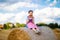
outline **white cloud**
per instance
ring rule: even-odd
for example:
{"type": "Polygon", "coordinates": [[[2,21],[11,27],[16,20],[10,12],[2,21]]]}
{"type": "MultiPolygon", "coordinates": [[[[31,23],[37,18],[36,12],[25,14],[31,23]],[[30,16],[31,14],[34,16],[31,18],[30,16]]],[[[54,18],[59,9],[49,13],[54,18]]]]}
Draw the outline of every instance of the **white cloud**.
{"type": "MultiPolygon", "coordinates": [[[[35,23],[43,22],[46,23],[55,22],[57,20],[54,20],[54,17],[60,17],[60,8],[52,8],[48,7],[41,10],[39,9],[34,10],[35,23]],[[52,11],[52,9],[53,9],[53,10],[52,11]]],[[[24,11],[20,12],[15,14],[14,13],[8,14],[10,13],[2,14],[1,12],[0,17],[0,22],[4,23],[4,21],[7,22],[13,22],[13,23],[17,22],[22,23],[26,23],[26,20],[28,13],[24,11]]]]}
{"type": "Polygon", "coordinates": [[[3,10],[12,11],[14,11],[18,9],[18,8],[25,7],[33,8],[37,8],[38,6],[38,4],[35,4],[27,2],[17,2],[17,3],[10,5],[2,7],[3,10]]]}
{"type": "Polygon", "coordinates": [[[6,13],[4,14],[0,13],[0,23],[12,22],[13,23],[19,22],[20,23],[26,23],[26,21],[25,21],[27,17],[28,14],[26,14],[28,13],[23,11],[16,14],[12,13],[6,13]]]}
{"type": "Polygon", "coordinates": [[[15,22],[23,23],[26,23],[26,19],[28,14],[26,12],[22,11],[22,12],[16,14],[15,19],[14,18],[15,22]]]}
{"type": "Polygon", "coordinates": [[[38,9],[34,11],[34,15],[36,19],[34,20],[38,20],[35,22],[39,21],[37,22],[42,22],[46,23],[55,22],[54,18],[56,17],[60,17],[60,8],[52,8],[49,7],[45,8],[41,10],[38,9]]]}
{"type": "Polygon", "coordinates": [[[0,8],[4,7],[3,8],[6,6],[11,5],[15,3],[22,2],[27,2],[25,3],[29,2],[29,3],[33,1],[31,0],[4,0],[4,1],[0,3],[0,8]]]}
{"type": "Polygon", "coordinates": [[[4,8],[6,5],[6,3],[0,3],[0,9],[4,8]]]}
{"type": "Polygon", "coordinates": [[[0,13],[0,23],[4,23],[5,22],[12,17],[13,17],[13,14],[7,14],[9,13],[4,14],[0,13]]]}
{"type": "Polygon", "coordinates": [[[47,16],[51,16],[51,17],[60,15],[60,8],[52,8],[48,7],[46,8],[45,8],[41,10],[37,9],[38,10],[35,10],[36,15],[41,14],[39,15],[41,16],[45,15],[44,16],[46,15],[47,18],[47,16]],[[38,13],[39,14],[37,14],[37,13],[38,13]]]}
{"type": "Polygon", "coordinates": [[[41,22],[46,23],[50,23],[56,21],[54,19],[46,18],[42,18],[41,22]]]}

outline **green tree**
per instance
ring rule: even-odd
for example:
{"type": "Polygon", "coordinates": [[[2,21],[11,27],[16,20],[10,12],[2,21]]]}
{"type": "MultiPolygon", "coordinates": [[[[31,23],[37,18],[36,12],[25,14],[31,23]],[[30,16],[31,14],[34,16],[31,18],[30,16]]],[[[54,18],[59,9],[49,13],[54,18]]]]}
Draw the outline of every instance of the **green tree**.
{"type": "Polygon", "coordinates": [[[9,24],[11,23],[7,22],[6,25],[8,30],[10,28],[9,24]]]}
{"type": "Polygon", "coordinates": [[[53,29],[55,28],[55,24],[54,23],[50,23],[48,26],[53,29]]]}
{"type": "Polygon", "coordinates": [[[60,28],[60,25],[57,27],[60,28]]]}
{"type": "Polygon", "coordinates": [[[47,24],[43,23],[39,23],[35,25],[39,26],[47,26],[47,24]]]}
{"type": "Polygon", "coordinates": [[[7,30],[7,25],[6,24],[3,25],[5,30],[6,28],[7,30]]]}
{"type": "Polygon", "coordinates": [[[5,23],[4,25],[4,29],[9,29],[10,27],[8,23],[5,23]]]}
{"type": "Polygon", "coordinates": [[[53,29],[58,28],[59,28],[59,27],[58,23],[52,23],[48,24],[49,27],[53,29]]]}
{"type": "Polygon", "coordinates": [[[58,28],[58,23],[55,23],[54,26],[56,28],[58,28]]]}
{"type": "Polygon", "coordinates": [[[25,24],[20,24],[21,27],[25,27],[27,25],[25,24]]]}
{"type": "Polygon", "coordinates": [[[20,23],[16,23],[16,27],[20,27],[20,23]]]}
{"type": "Polygon", "coordinates": [[[16,23],[16,26],[19,27],[25,27],[25,24],[16,23]]]}
{"type": "Polygon", "coordinates": [[[14,24],[10,22],[6,22],[8,23],[5,23],[7,29],[14,28],[15,28],[14,24]]]}

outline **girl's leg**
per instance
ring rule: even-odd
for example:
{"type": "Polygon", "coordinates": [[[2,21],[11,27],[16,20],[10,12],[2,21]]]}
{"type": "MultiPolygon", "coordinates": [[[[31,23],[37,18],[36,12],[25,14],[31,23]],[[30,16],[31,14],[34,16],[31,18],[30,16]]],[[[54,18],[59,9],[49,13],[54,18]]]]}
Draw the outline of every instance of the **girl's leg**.
{"type": "Polygon", "coordinates": [[[36,29],[35,27],[36,31],[40,32],[40,31],[37,27],[36,29]]]}
{"type": "Polygon", "coordinates": [[[35,33],[39,33],[39,31],[34,28],[32,29],[35,33]]]}
{"type": "Polygon", "coordinates": [[[38,29],[34,28],[31,29],[37,34],[40,35],[41,34],[38,29]]]}
{"type": "Polygon", "coordinates": [[[37,27],[36,29],[35,27],[36,33],[40,35],[41,33],[39,29],[37,27]]]}
{"type": "Polygon", "coordinates": [[[35,28],[31,29],[35,32],[36,32],[36,29],[35,28]]]}
{"type": "Polygon", "coordinates": [[[32,30],[36,33],[38,33],[38,31],[34,28],[30,28],[30,30],[32,30]]]}

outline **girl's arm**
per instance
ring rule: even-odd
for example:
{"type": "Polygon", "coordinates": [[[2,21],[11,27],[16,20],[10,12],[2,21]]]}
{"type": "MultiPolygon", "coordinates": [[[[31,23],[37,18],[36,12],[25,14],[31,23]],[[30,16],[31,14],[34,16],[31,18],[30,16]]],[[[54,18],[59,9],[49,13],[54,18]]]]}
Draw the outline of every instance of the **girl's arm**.
{"type": "Polygon", "coordinates": [[[26,20],[26,25],[29,21],[30,20],[26,20]]]}
{"type": "Polygon", "coordinates": [[[34,18],[33,16],[32,22],[34,23],[34,18]]]}

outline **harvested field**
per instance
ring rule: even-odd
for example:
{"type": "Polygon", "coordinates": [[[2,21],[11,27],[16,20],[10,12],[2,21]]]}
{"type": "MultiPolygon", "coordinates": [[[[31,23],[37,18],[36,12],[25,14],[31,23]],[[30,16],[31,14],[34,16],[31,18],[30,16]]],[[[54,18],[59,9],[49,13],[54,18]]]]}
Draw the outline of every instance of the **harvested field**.
{"type": "Polygon", "coordinates": [[[60,29],[55,29],[53,30],[57,38],[57,40],[60,40],[60,29]]]}

